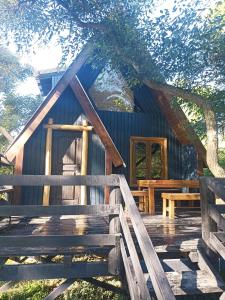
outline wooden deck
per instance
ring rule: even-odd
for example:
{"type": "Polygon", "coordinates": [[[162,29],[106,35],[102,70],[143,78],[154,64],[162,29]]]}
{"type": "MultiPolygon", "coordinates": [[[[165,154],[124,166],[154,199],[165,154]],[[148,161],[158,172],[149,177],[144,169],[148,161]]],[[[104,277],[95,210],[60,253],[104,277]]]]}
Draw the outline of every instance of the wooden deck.
{"type": "MultiPolygon", "coordinates": [[[[26,176],[0,177],[4,185],[10,179],[11,184],[17,185],[18,180],[21,185],[33,184],[40,185],[82,185],[87,184],[87,186],[106,185],[115,187],[110,194],[110,204],[86,206],[81,205],[67,206],[18,206],[2,205],[0,212],[1,219],[0,236],[0,257],[2,261],[0,277],[4,281],[13,281],[33,279],[70,278],[86,278],[102,276],[121,275],[123,262],[130,296],[132,300],[143,299],[150,300],[150,293],[158,299],[175,300],[175,296],[187,295],[222,294],[225,290],[225,284],[216,269],[217,263],[212,263],[207,255],[210,250],[207,243],[217,244],[222,256],[225,257],[223,246],[225,239],[221,232],[225,225],[225,222],[221,215],[225,214],[225,205],[216,206],[213,201],[207,199],[208,195],[212,196],[203,184],[201,204],[203,214],[205,209],[208,213],[204,219],[200,214],[200,209],[188,207],[176,209],[176,215],[174,219],[162,216],[161,199],[157,201],[158,207],[157,215],[149,215],[145,213],[139,213],[127,183],[123,176],[84,176],[30,176],[28,182],[26,176]],[[19,264],[6,264],[8,258],[18,262],[18,256],[23,256],[25,260],[31,256],[35,257],[36,263],[24,263],[19,257],[19,264]],[[93,259],[82,262],[77,256],[85,255],[93,255],[93,259]],[[202,241],[202,231],[204,235],[204,248],[202,241]],[[214,221],[209,223],[208,216],[214,221]],[[125,212],[122,206],[126,207],[125,212]],[[9,216],[13,216],[10,221],[9,216]]],[[[224,186],[217,183],[219,179],[212,182],[216,187],[215,195],[225,194],[224,186]]]]}
{"type": "MultiPolygon", "coordinates": [[[[176,211],[177,217],[173,220],[172,220],[159,214],[152,216],[142,213],[142,218],[157,252],[162,254],[164,253],[196,251],[197,247],[200,243],[199,239],[201,238],[201,223],[200,210],[198,209],[191,210],[185,209],[180,209],[176,211]]],[[[109,231],[109,216],[94,216],[78,215],[76,216],[63,216],[45,217],[25,218],[13,217],[10,224],[7,218],[6,220],[1,222],[0,232],[1,236],[22,236],[33,235],[37,236],[58,235],[64,236],[69,235],[100,234],[107,234],[109,231]]],[[[81,253],[87,252],[90,254],[98,249],[95,248],[89,249],[81,248],[68,248],[68,247],[57,249],[44,247],[38,247],[36,248],[29,249],[33,255],[44,254],[52,255],[56,254],[81,253]]],[[[19,247],[17,250],[15,247],[14,251],[23,255],[28,254],[26,250],[19,247]]],[[[3,246],[0,250],[1,255],[5,254],[10,255],[3,246]]],[[[108,250],[99,247],[99,253],[103,253],[108,250]]],[[[127,223],[130,223],[129,218],[127,223]]]]}

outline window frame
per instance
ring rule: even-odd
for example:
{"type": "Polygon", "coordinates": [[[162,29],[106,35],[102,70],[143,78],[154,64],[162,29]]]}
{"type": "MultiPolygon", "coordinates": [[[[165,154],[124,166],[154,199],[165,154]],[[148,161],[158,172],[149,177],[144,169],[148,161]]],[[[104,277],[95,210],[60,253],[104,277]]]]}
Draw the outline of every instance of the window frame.
{"type": "MultiPolygon", "coordinates": [[[[148,153],[152,144],[160,144],[162,161],[162,180],[164,179],[168,179],[168,164],[167,149],[168,141],[167,143],[167,138],[157,137],[149,137],[131,136],[130,139],[130,185],[133,186],[137,186],[136,171],[136,164],[134,163],[136,160],[135,146],[137,143],[141,143],[146,144],[147,150],[148,153]]],[[[151,164],[151,154],[149,153],[146,158],[147,163],[147,167],[150,172],[151,164]]]]}

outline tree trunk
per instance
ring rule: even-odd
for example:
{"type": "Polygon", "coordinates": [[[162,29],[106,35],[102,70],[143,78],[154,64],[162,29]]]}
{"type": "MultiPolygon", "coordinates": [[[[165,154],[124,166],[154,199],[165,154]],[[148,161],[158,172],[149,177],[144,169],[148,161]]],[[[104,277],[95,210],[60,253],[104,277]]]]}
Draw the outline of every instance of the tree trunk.
{"type": "Polygon", "coordinates": [[[207,163],[210,170],[215,177],[225,177],[225,171],[220,165],[218,159],[218,134],[217,130],[216,117],[214,112],[210,104],[202,97],[185,90],[170,85],[149,80],[144,80],[144,83],[149,87],[157,90],[162,92],[166,95],[172,99],[172,97],[179,97],[187,101],[191,101],[203,109],[203,113],[204,113],[207,132],[207,142],[206,149],[207,147],[206,157],[207,163]]]}

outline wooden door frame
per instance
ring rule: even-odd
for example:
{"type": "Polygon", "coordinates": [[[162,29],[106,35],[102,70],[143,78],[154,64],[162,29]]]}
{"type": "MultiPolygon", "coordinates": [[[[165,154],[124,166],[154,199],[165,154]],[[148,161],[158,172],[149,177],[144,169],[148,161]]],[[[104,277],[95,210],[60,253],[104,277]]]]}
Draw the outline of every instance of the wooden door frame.
{"type": "MultiPolygon", "coordinates": [[[[43,127],[47,129],[46,141],[45,162],[45,175],[51,175],[52,169],[52,134],[53,130],[79,131],[83,132],[82,133],[82,145],[81,166],[81,175],[87,175],[88,167],[88,131],[92,131],[93,127],[88,125],[88,124],[87,120],[83,120],[82,125],[75,125],[57,124],[53,124],[53,120],[54,119],[50,118],[47,125],[43,125],[45,126],[43,127]]],[[[43,193],[43,206],[49,206],[50,190],[50,186],[44,186],[43,193]]],[[[81,205],[87,205],[87,190],[86,186],[81,186],[81,205]]]]}

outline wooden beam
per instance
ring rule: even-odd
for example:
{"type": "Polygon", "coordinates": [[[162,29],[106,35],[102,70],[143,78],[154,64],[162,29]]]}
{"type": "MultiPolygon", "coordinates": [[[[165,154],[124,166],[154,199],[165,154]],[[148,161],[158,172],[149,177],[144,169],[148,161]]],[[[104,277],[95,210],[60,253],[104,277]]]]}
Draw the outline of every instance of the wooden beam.
{"type": "Polygon", "coordinates": [[[53,125],[47,124],[49,125],[44,125],[44,128],[50,128],[54,130],[58,130],[75,131],[92,131],[93,127],[91,126],[74,125],[70,125],[62,124],[64,125],[58,124],[51,124],[53,125]]]}
{"type": "Polygon", "coordinates": [[[216,235],[216,233],[212,233],[211,231],[209,240],[210,244],[221,257],[225,260],[225,248],[223,244],[218,238],[216,235]]]}
{"type": "Polygon", "coordinates": [[[5,205],[0,206],[0,217],[19,216],[33,217],[38,216],[51,216],[74,215],[94,215],[99,216],[104,215],[114,215],[119,214],[119,205],[103,205],[97,204],[99,205],[89,205],[85,206],[77,205],[53,205],[49,206],[33,205],[23,205],[17,206],[5,205]]]}
{"type": "MultiPolygon", "coordinates": [[[[152,93],[155,95],[156,100],[159,105],[162,112],[165,116],[175,135],[181,144],[193,144],[196,148],[198,154],[198,158],[201,159],[206,165],[206,150],[194,130],[190,125],[190,123],[182,109],[179,106],[175,108],[172,108],[170,99],[162,92],[157,91],[153,91],[150,87],[152,93]]],[[[144,83],[148,86],[147,82],[144,83]]]]}
{"type": "MultiPolygon", "coordinates": [[[[88,132],[87,130],[83,130],[82,135],[82,150],[81,167],[81,175],[85,176],[86,174],[87,176],[88,166],[88,132]]],[[[87,205],[87,187],[82,185],[81,188],[81,197],[80,204],[83,205],[87,205]]],[[[83,122],[83,127],[87,127],[88,125],[87,121],[85,119],[83,122]]]]}
{"type": "Polygon", "coordinates": [[[33,186],[42,186],[46,185],[57,186],[72,186],[76,185],[99,186],[119,186],[119,179],[118,175],[108,175],[110,176],[100,175],[74,176],[52,175],[47,175],[49,176],[43,175],[0,175],[0,185],[10,185],[33,186]]]}
{"type": "Polygon", "coordinates": [[[46,116],[47,114],[62,94],[68,85],[70,81],[79,70],[86,61],[91,51],[90,47],[86,47],[77,57],[76,59],[67,70],[65,73],[48,95],[32,117],[27,124],[21,133],[7,150],[5,155],[10,162],[12,162],[20,148],[25,144],[30,137],[46,116]]]}
{"type": "MultiPolygon", "coordinates": [[[[109,273],[110,273],[114,275],[118,275],[120,274],[121,266],[121,258],[120,243],[119,239],[116,239],[115,247],[113,247],[110,251],[108,256],[108,260],[109,268],[108,267],[109,273]]],[[[109,233],[113,235],[117,235],[119,237],[121,232],[121,228],[120,224],[119,215],[113,215],[109,216],[109,233]]],[[[111,194],[110,195],[110,205],[120,205],[122,202],[122,196],[121,192],[119,188],[112,190],[111,194]]]]}
{"type": "Polygon", "coordinates": [[[123,160],[121,156],[111,138],[109,134],[96,111],[82,85],[77,76],[75,76],[70,80],[70,85],[75,95],[89,120],[94,127],[95,132],[97,133],[106,149],[108,149],[109,152],[114,165],[116,167],[123,165],[125,165],[123,160]]]}
{"type": "MultiPolygon", "coordinates": [[[[210,247],[209,238],[210,240],[210,232],[213,232],[217,231],[217,227],[216,222],[210,216],[210,206],[211,204],[215,204],[215,196],[213,192],[208,188],[208,178],[202,177],[204,178],[200,178],[200,190],[201,202],[200,200],[201,206],[202,228],[202,238],[207,246],[210,247]]],[[[212,216],[212,210],[211,212],[211,216],[212,216]]]]}
{"type": "MultiPolygon", "coordinates": [[[[112,161],[109,153],[107,149],[105,149],[105,175],[111,175],[112,173],[112,161]]],[[[106,186],[104,190],[105,204],[109,204],[110,188],[111,187],[106,186]]]]}
{"type": "Polygon", "coordinates": [[[0,126],[0,132],[8,141],[10,144],[13,140],[13,138],[10,134],[4,127],[0,126]]]}
{"type": "Polygon", "coordinates": [[[0,268],[0,280],[5,281],[14,280],[12,281],[21,280],[32,280],[45,279],[68,278],[79,278],[92,277],[105,276],[109,276],[108,270],[108,266],[107,262],[77,262],[72,264],[70,268],[65,268],[64,264],[53,263],[39,264],[12,265],[5,265],[0,268]]]}
{"type": "MultiPolygon", "coordinates": [[[[23,172],[23,166],[24,150],[24,146],[22,146],[18,152],[16,156],[15,165],[14,174],[17,175],[21,175],[23,172]]],[[[19,205],[21,202],[21,187],[19,186],[15,186],[14,189],[13,199],[12,204],[17,205],[19,205]]]]}
{"type": "Polygon", "coordinates": [[[128,214],[134,229],[135,234],[148,271],[157,299],[168,299],[175,300],[175,297],[172,291],[171,287],[165,274],[163,269],[147,231],[137,207],[132,195],[130,189],[124,176],[125,175],[118,175],[120,179],[120,187],[125,204],[127,208],[128,214]]]}
{"type": "Polygon", "coordinates": [[[126,290],[123,289],[115,286],[105,281],[101,281],[97,279],[93,278],[84,278],[83,280],[89,283],[90,283],[95,286],[98,287],[102,288],[106,290],[111,291],[116,294],[120,294],[128,296],[126,290]]]}
{"type": "Polygon", "coordinates": [[[148,290],[147,285],[142,269],[138,255],[135,246],[132,235],[131,234],[130,229],[123,211],[121,208],[119,217],[124,236],[130,256],[131,262],[133,266],[134,273],[135,273],[140,292],[142,299],[150,300],[151,298],[148,290]]]}
{"type": "MultiPolygon", "coordinates": [[[[45,161],[45,175],[51,175],[52,165],[52,128],[48,128],[47,131],[46,140],[46,144],[45,161]]],[[[50,186],[44,186],[43,193],[43,204],[44,206],[48,206],[49,204],[50,190],[50,186]]],[[[53,124],[53,119],[49,119],[48,123],[49,125],[53,124]]]]}
{"type": "Polygon", "coordinates": [[[64,281],[51,292],[48,296],[43,299],[45,300],[52,300],[56,299],[56,298],[64,293],[76,280],[77,279],[71,278],[69,279],[67,279],[64,281]]]}
{"type": "Polygon", "coordinates": [[[17,281],[11,281],[7,282],[0,287],[0,293],[5,293],[6,292],[18,283],[17,281]]]}
{"type": "Polygon", "coordinates": [[[58,235],[53,235],[39,236],[31,235],[23,236],[25,235],[7,236],[0,236],[0,245],[5,245],[3,246],[7,248],[14,247],[44,247],[61,247],[63,244],[63,247],[86,246],[115,246],[117,238],[115,234],[90,234],[86,235],[64,235],[66,236],[58,235]]]}
{"type": "Polygon", "coordinates": [[[128,257],[126,251],[123,239],[121,237],[120,241],[121,253],[125,270],[127,282],[128,287],[130,295],[131,300],[141,300],[141,296],[140,296],[136,280],[133,277],[128,257]]]}

